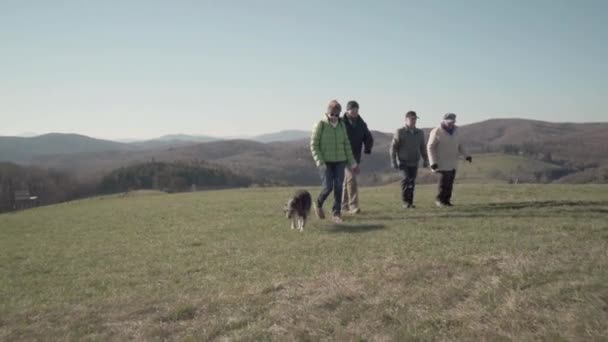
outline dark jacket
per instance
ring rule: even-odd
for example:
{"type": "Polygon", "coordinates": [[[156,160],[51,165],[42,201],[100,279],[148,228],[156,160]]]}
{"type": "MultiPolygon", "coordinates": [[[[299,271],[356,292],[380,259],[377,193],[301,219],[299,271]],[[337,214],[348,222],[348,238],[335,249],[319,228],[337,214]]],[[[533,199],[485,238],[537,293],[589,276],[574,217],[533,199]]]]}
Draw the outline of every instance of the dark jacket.
{"type": "Polygon", "coordinates": [[[366,123],[360,115],[357,119],[353,119],[348,116],[349,115],[345,115],[341,118],[344,123],[352,148],[353,155],[357,163],[361,163],[361,154],[363,147],[366,154],[370,154],[373,146],[373,138],[371,132],[370,132],[366,123]]]}
{"type": "Polygon", "coordinates": [[[429,160],[425,143],[425,135],[423,130],[416,128],[412,130],[408,130],[406,127],[402,127],[395,132],[390,148],[391,164],[401,167],[407,166],[411,167],[418,166],[421,157],[424,161],[425,165],[427,165],[429,160]]]}

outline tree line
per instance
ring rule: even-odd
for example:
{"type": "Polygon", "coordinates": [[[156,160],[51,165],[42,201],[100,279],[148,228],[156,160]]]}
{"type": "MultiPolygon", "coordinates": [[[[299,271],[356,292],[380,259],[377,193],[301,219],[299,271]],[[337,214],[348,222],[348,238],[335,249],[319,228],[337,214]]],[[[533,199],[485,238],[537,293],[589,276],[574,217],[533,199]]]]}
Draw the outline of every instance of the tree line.
{"type": "Polygon", "coordinates": [[[14,210],[19,207],[14,194],[19,191],[26,191],[38,198],[36,205],[44,205],[68,201],[103,194],[119,193],[134,190],[147,189],[174,192],[190,191],[194,189],[199,190],[210,188],[245,187],[252,185],[251,179],[236,174],[224,168],[200,162],[183,162],[169,163],[151,161],[118,169],[111,172],[98,181],[79,181],[74,175],[54,170],[47,170],[30,166],[24,166],[6,162],[0,162],[0,213],[14,210]]]}
{"type": "Polygon", "coordinates": [[[99,193],[117,193],[140,189],[152,189],[170,192],[181,192],[196,189],[227,187],[245,187],[251,185],[251,179],[238,175],[226,169],[200,162],[183,162],[169,163],[152,161],[152,162],[120,168],[103,177],[99,186],[99,193]]]}

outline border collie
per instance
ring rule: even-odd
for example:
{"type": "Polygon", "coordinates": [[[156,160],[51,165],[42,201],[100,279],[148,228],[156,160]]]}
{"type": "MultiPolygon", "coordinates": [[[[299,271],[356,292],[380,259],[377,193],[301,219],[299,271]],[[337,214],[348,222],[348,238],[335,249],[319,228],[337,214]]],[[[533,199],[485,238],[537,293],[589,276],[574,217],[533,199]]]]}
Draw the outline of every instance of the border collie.
{"type": "Polygon", "coordinates": [[[298,190],[288,201],[284,209],[287,218],[291,220],[291,229],[297,229],[302,232],[306,223],[307,218],[310,213],[312,203],[312,199],[310,193],[305,190],[298,190]]]}

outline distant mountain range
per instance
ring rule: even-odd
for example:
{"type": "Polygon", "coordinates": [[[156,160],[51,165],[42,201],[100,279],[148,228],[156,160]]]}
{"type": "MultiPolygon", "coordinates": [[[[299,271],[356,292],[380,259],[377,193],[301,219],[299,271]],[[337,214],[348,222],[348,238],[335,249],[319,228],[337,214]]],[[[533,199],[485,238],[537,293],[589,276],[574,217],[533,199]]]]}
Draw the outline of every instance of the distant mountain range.
{"type": "Polygon", "coordinates": [[[23,133],[16,135],[19,137],[27,137],[25,138],[34,137],[39,135],[41,134],[39,134],[32,132],[23,132],[23,133]]]}
{"type": "Polygon", "coordinates": [[[141,142],[138,143],[148,144],[155,143],[170,143],[197,142],[207,142],[225,140],[249,140],[264,143],[286,141],[293,141],[310,138],[311,132],[309,131],[295,130],[286,130],[277,132],[259,135],[260,136],[246,137],[239,136],[233,137],[214,137],[202,135],[172,134],[141,142]]]}
{"type": "Polygon", "coordinates": [[[266,143],[270,142],[291,141],[295,141],[305,139],[309,139],[312,132],[308,131],[294,130],[287,130],[279,132],[261,135],[252,138],[252,140],[259,142],[266,143]]]}
{"type": "Polygon", "coordinates": [[[104,151],[120,150],[125,151],[136,149],[128,144],[105,140],[97,139],[77,134],[69,134],[52,133],[31,137],[0,137],[0,161],[24,162],[37,157],[60,154],[89,153],[104,151]]]}
{"type": "MultiPolygon", "coordinates": [[[[27,162],[36,158],[52,155],[63,155],[113,151],[138,151],[186,146],[202,143],[232,140],[236,139],[221,138],[201,135],[171,134],[148,140],[141,141],[132,139],[124,139],[116,141],[92,138],[87,136],[76,134],[52,133],[40,135],[33,133],[28,133],[32,136],[0,136],[0,161],[27,162]]],[[[311,133],[305,131],[287,130],[279,132],[261,135],[246,140],[264,143],[287,141],[294,141],[309,138],[311,133]]]]}
{"type": "Polygon", "coordinates": [[[148,141],[183,141],[206,142],[219,140],[223,140],[221,138],[217,138],[209,136],[200,135],[200,136],[181,134],[172,134],[168,135],[165,135],[158,138],[152,139],[148,141]]]}
{"type": "MultiPolygon", "coordinates": [[[[48,134],[30,138],[16,137],[0,137],[0,160],[77,172],[81,175],[98,176],[120,167],[153,160],[170,162],[194,160],[212,162],[256,179],[282,184],[297,184],[318,182],[318,177],[311,159],[308,143],[310,132],[302,131],[285,131],[258,136],[248,139],[234,139],[224,140],[207,136],[169,135],[143,142],[123,143],[97,139],[75,134],[48,134]]],[[[532,146],[534,151],[540,151],[556,165],[576,165],[580,168],[594,168],[608,166],[608,123],[556,123],[519,119],[494,119],[460,127],[465,144],[473,153],[500,152],[508,145],[519,146],[516,150],[527,144],[532,146]]],[[[375,140],[374,154],[364,157],[363,169],[366,175],[389,173],[388,148],[393,133],[373,132],[375,140]]]]}

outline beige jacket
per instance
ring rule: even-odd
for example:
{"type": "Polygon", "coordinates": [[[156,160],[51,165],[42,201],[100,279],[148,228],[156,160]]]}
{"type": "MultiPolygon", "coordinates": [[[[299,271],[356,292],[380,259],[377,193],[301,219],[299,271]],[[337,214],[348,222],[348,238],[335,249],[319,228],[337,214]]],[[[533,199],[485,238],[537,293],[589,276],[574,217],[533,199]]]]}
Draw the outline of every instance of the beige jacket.
{"type": "Polygon", "coordinates": [[[438,171],[449,171],[457,169],[459,155],[465,156],[469,156],[461,142],[459,128],[455,129],[453,134],[451,135],[440,126],[433,129],[430,134],[427,147],[430,163],[429,165],[438,164],[438,171]]]}

